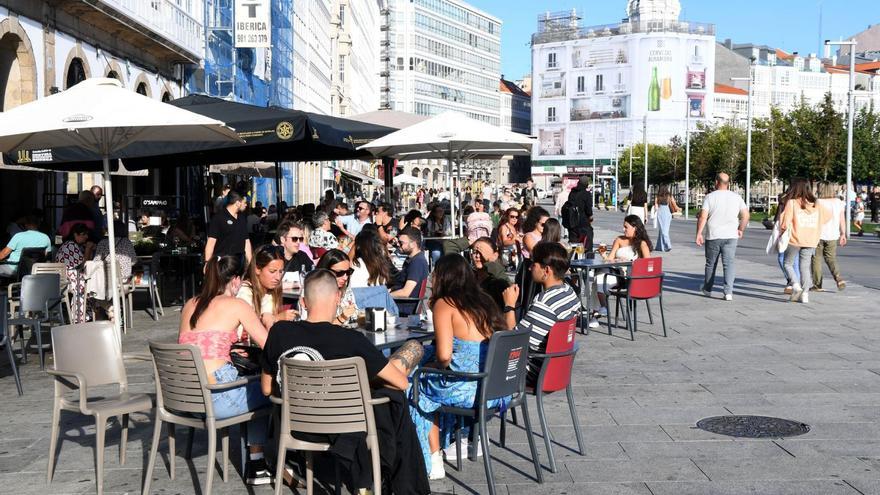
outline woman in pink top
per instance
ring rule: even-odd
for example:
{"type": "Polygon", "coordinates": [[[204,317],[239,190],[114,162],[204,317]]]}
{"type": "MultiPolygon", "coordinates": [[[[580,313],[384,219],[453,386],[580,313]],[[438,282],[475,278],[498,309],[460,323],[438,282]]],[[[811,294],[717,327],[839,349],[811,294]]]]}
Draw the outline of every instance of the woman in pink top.
{"type": "MultiPolygon", "coordinates": [[[[236,330],[240,324],[250,337],[250,341],[262,348],[268,333],[254,310],[244,301],[236,298],[244,273],[244,268],[236,256],[212,257],[206,264],[204,282],[200,294],[187,302],[182,309],[178,343],[195,345],[200,349],[209,383],[228,383],[242,378],[231,362],[230,354],[231,346],[238,340],[236,330]]],[[[216,419],[223,419],[239,415],[266,406],[270,401],[262,394],[259,381],[251,381],[247,385],[212,393],[212,403],[216,419]]],[[[263,448],[266,438],[266,417],[249,422],[248,435],[250,458],[245,468],[245,481],[252,485],[271,483],[270,472],[263,456],[263,448]]]]}
{"type": "Polygon", "coordinates": [[[831,215],[827,208],[819,204],[811,189],[809,182],[805,179],[794,179],[791,186],[787,202],[780,221],[780,231],[790,233],[790,240],[784,256],[784,267],[789,278],[792,282],[792,293],[789,301],[795,302],[799,300],[803,303],[808,303],[808,290],[812,285],[811,260],[814,255],[820,239],[821,227],[827,222],[831,215]],[[800,267],[800,274],[795,273],[794,266],[794,259],[799,257],[800,267]]]}

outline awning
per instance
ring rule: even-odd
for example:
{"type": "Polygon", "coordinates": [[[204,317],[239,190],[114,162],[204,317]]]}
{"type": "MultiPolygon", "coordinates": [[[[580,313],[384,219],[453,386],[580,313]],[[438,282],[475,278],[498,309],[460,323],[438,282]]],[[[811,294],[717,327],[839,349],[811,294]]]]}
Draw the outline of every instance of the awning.
{"type": "Polygon", "coordinates": [[[357,181],[374,185],[384,185],[383,181],[377,178],[371,177],[356,171],[350,170],[339,169],[340,173],[349,177],[357,181]]]}
{"type": "Polygon", "coordinates": [[[275,178],[275,166],[273,162],[258,161],[253,162],[245,162],[225,164],[217,164],[209,166],[209,172],[227,175],[237,175],[253,177],[275,178]]]}
{"type": "MultiPolygon", "coordinates": [[[[69,172],[84,173],[97,173],[94,171],[83,171],[61,170],[55,170],[32,167],[21,165],[7,165],[0,159],[0,171],[6,170],[7,171],[45,172],[61,172],[65,173],[69,172]]],[[[149,175],[149,170],[129,170],[125,168],[123,163],[120,159],[117,169],[111,172],[111,175],[116,176],[125,176],[144,177],[149,175]]]]}

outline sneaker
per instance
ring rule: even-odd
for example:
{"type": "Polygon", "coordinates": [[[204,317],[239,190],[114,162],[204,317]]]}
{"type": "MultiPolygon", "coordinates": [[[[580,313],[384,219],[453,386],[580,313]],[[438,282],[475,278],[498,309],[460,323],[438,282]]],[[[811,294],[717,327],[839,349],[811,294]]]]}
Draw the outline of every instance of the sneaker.
{"type": "Polygon", "coordinates": [[[732,298],[732,294],[725,294],[724,296],[724,300],[727,301],[732,301],[733,297],[732,298]]]}
{"type": "Polygon", "coordinates": [[[840,279],[841,280],[837,280],[837,287],[840,292],[846,288],[846,283],[844,280],[840,279]]]}
{"type": "Polygon", "coordinates": [[[808,297],[808,291],[803,291],[800,298],[800,302],[803,304],[805,304],[809,302],[808,297]]]}
{"type": "Polygon", "coordinates": [[[804,292],[802,288],[798,285],[793,285],[792,288],[792,292],[790,298],[790,302],[797,302],[800,298],[802,293],[804,292]]]}
{"type": "Polygon", "coordinates": [[[599,326],[599,321],[595,318],[591,318],[588,323],[588,328],[598,328],[599,326]]]}
{"type": "MultiPolygon", "coordinates": [[[[474,446],[470,445],[467,438],[462,438],[461,443],[461,449],[468,458],[475,458],[483,456],[482,446],[477,436],[476,447],[476,457],[474,454],[474,446]]],[[[457,461],[456,451],[454,442],[447,447],[443,451],[445,459],[449,462],[453,462],[457,461]]]]}
{"type": "Polygon", "coordinates": [[[814,286],[809,289],[809,292],[825,292],[826,290],[820,287],[814,286]]]}
{"type": "Polygon", "coordinates": [[[789,295],[792,294],[792,290],[793,290],[792,286],[786,286],[784,289],[784,293],[785,295],[789,295]]]}
{"type": "Polygon", "coordinates": [[[439,480],[445,478],[445,471],[442,451],[439,450],[431,455],[431,467],[430,472],[428,476],[430,480],[439,480]]]}
{"type": "Polygon", "coordinates": [[[272,474],[268,467],[264,458],[253,460],[248,460],[245,467],[245,480],[248,485],[263,485],[272,483],[273,479],[272,474]]]}
{"type": "Polygon", "coordinates": [[[712,295],[711,291],[710,291],[703,289],[702,290],[702,294],[706,297],[710,297],[710,299],[712,295]]]}

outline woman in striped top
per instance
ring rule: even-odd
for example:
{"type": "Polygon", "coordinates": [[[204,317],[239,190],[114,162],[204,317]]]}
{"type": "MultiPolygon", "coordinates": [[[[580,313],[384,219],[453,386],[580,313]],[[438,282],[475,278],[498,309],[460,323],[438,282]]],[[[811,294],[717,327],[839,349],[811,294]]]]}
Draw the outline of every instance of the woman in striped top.
{"type": "MultiPolygon", "coordinates": [[[[560,244],[542,241],[535,245],[532,255],[531,273],[533,280],[543,288],[536,296],[522,319],[516,323],[516,304],[519,298],[520,288],[514,284],[504,292],[505,305],[504,310],[506,324],[509,329],[527,329],[530,333],[530,351],[540,353],[545,351],[548,334],[552,326],[558,322],[569,320],[575,317],[580,308],[580,301],[574,289],[563,280],[569,268],[569,257],[567,251],[560,244]]],[[[528,370],[529,383],[534,385],[542,360],[530,359],[528,370]]]]}

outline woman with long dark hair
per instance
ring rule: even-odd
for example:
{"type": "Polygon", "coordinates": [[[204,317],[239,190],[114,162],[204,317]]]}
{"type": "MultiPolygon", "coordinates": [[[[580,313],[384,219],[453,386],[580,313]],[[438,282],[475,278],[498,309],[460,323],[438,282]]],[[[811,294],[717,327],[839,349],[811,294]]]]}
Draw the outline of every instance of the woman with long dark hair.
{"type": "Polygon", "coordinates": [[[528,210],[523,226],[524,233],[522,247],[522,253],[524,258],[529,258],[531,251],[540,240],[543,232],[544,223],[550,218],[550,214],[543,208],[535,205],[528,210]]]}
{"type": "MultiPolygon", "coordinates": [[[[446,214],[444,207],[440,205],[435,205],[431,210],[430,214],[427,220],[427,237],[447,237],[452,235],[452,223],[450,218],[446,214]]],[[[429,252],[431,257],[431,261],[435,264],[442,254],[442,240],[427,240],[424,245],[429,252]]]]}
{"type": "MultiPolygon", "coordinates": [[[[250,305],[235,297],[241,285],[244,268],[237,255],[210,258],[206,264],[201,293],[187,301],[182,309],[178,339],[179,343],[193,345],[199,348],[209,383],[227,383],[242,379],[231,362],[230,353],[232,345],[238,340],[237,329],[240,325],[248,335],[251,342],[262,348],[269,334],[250,305]]],[[[239,415],[265,406],[270,401],[262,393],[259,381],[252,381],[245,385],[211,394],[216,419],[223,419],[239,415]]],[[[262,453],[266,438],[266,418],[251,420],[248,429],[248,439],[250,458],[245,468],[245,479],[248,484],[267,484],[271,482],[270,472],[262,453]]]]}
{"type": "Polygon", "coordinates": [[[637,215],[627,215],[624,220],[623,227],[623,235],[617,237],[614,242],[611,250],[605,258],[611,260],[620,260],[631,261],[637,258],[649,258],[652,250],[652,244],[646,230],[641,218],[637,215]]]}
{"type": "Polygon", "coordinates": [[[654,206],[654,210],[657,217],[658,235],[656,250],[666,252],[671,250],[670,230],[672,217],[672,214],[678,211],[678,207],[673,196],[669,191],[668,187],[664,185],[660,187],[658,194],[655,199],[654,206]]]}
{"type": "Polygon", "coordinates": [[[563,241],[562,231],[562,227],[560,223],[557,219],[551,218],[545,221],[540,241],[545,242],[550,242],[559,244],[566,248],[567,244],[563,241]]]}
{"type": "Polygon", "coordinates": [[[371,286],[384,285],[391,279],[391,262],[387,254],[387,250],[382,242],[376,229],[364,229],[356,236],[354,246],[354,260],[352,264],[354,270],[350,278],[349,286],[355,288],[371,286]]]}
{"type": "Polygon", "coordinates": [[[95,245],[89,241],[90,228],[84,223],[76,223],[70,229],[68,235],[56,254],[55,258],[56,262],[65,264],[67,271],[68,290],[72,296],[71,315],[72,319],[71,323],[82,323],[87,321],[88,317],[86,291],[86,282],[84,270],[84,263],[92,257],[95,245]]]}
{"type": "Polygon", "coordinates": [[[520,215],[520,211],[516,208],[508,208],[501,216],[497,230],[497,236],[496,243],[499,248],[501,254],[502,262],[505,266],[513,265],[516,258],[517,246],[522,240],[522,232],[520,215]]]}
{"type": "Polygon", "coordinates": [[[297,315],[296,310],[282,310],[282,290],[281,281],[283,276],[285,260],[283,246],[263,245],[254,252],[252,261],[248,266],[246,278],[238,292],[237,297],[249,304],[259,317],[266,328],[270,328],[277,321],[292,321],[297,315]]]}
{"type": "MultiPolygon", "coordinates": [[[[434,346],[426,346],[423,362],[432,361],[428,366],[465,372],[481,372],[488,347],[488,340],[494,331],[503,328],[504,323],[498,308],[490,296],[479,287],[473,270],[462,256],[450,254],[439,258],[433,273],[432,294],[430,301],[433,316],[434,346]]],[[[472,380],[463,380],[435,375],[423,375],[419,382],[412,385],[419,387],[419,403],[410,406],[411,416],[416,426],[430,480],[444,478],[443,457],[440,449],[449,444],[449,436],[455,424],[454,417],[434,413],[441,405],[467,408],[472,407],[476,396],[476,382],[472,380]]],[[[501,401],[494,401],[490,406],[499,406],[501,401]]]]}
{"type": "Polygon", "coordinates": [[[646,219],[648,196],[644,188],[641,184],[638,183],[633,186],[631,193],[631,201],[626,215],[635,215],[639,217],[644,225],[646,219]]]}
{"type": "Polygon", "coordinates": [[[808,290],[812,285],[811,262],[820,239],[821,227],[831,218],[831,212],[819,203],[811,189],[809,182],[805,179],[798,178],[793,181],[780,222],[780,229],[782,233],[789,232],[790,236],[788,244],[784,257],[784,266],[788,276],[792,283],[792,293],[790,297],[791,302],[799,301],[803,303],[808,303],[808,290]],[[799,261],[799,274],[794,271],[794,261],[797,257],[799,261]]]}

